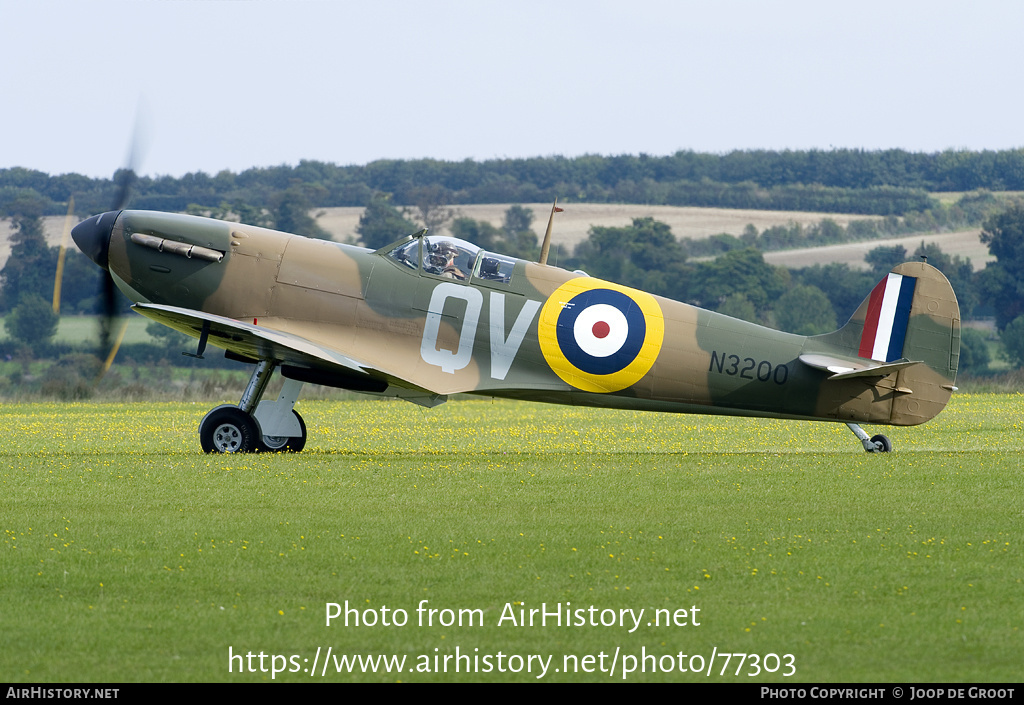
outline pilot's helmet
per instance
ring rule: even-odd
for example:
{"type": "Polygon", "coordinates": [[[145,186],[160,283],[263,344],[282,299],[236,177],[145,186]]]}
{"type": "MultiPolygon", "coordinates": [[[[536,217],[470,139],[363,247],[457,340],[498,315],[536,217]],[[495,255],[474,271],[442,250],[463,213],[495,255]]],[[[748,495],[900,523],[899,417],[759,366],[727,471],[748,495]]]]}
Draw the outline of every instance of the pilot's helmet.
{"type": "Polygon", "coordinates": [[[431,252],[448,256],[457,256],[459,252],[458,247],[450,240],[443,239],[431,243],[431,252]]]}
{"type": "Polygon", "coordinates": [[[458,256],[459,250],[455,243],[449,240],[439,240],[431,243],[429,247],[430,259],[430,263],[435,266],[442,267],[448,264],[449,261],[458,256]]]}

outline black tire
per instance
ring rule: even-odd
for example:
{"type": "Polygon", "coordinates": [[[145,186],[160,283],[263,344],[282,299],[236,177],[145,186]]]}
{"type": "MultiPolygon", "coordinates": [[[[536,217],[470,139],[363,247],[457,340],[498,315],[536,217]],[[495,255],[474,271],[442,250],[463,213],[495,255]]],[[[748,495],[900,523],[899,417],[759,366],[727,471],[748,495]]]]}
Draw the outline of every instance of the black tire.
{"type": "Polygon", "coordinates": [[[301,431],[301,436],[295,437],[284,437],[262,436],[258,450],[261,452],[291,452],[296,453],[302,451],[305,445],[307,436],[306,426],[303,419],[299,413],[292,409],[292,413],[298,421],[301,431]]]}
{"type": "Polygon", "coordinates": [[[875,452],[887,453],[892,451],[893,446],[890,440],[885,435],[880,434],[873,436],[870,440],[875,447],[875,452]]]}
{"type": "Polygon", "coordinates": [[[243,453],[257,451],[260,434],[258,425],[252,417],[235,406],[223,405],[210,411],[201,422],[199,432],[201,449],[207,453],[243,453]]]}

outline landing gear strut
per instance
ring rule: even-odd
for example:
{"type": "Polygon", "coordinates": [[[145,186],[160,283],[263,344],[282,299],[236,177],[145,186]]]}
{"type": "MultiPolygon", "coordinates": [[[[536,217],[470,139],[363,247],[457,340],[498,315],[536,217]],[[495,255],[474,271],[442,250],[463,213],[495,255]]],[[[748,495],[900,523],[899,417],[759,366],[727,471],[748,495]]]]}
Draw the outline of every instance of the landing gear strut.
{"type": "Polygon", "coordinates": [[[277,401],[260,401],[272,376],[276,361],[262,359],[256,366],[237,406],[231,405],[221,405],[212,410],[204,417],[199,426],[200,444],[205,453],[288,452],[300,452],[306,443],[306,427],[302,418],[293,408],[303,383],[293,380],[286,380],[277,401]]]}
{"type": "Polygon", "coordinates": [[[891,452],[893,447],[891,441],[885,435],[879,434],[869,437],[865,431],[856,423],[847,422],[846,424],[861,442],[866,452],[873,453],[877,452],[884,453],[891,452]]]}

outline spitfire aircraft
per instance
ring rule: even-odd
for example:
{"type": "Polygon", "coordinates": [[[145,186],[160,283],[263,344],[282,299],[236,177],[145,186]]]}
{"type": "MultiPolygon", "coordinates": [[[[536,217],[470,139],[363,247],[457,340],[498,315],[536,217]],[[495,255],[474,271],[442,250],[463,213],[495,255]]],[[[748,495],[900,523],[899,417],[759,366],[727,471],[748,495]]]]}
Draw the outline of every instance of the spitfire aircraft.
{"type": "Polygon", "coordinates": [[[306,443],[306,426],[294,407],[303,383],[313,383],[435,406],[457,393],[597,407],[845,422],[869,452],[888,452],[892,443],[883,435],[868,436],[859,423],[913,425],[930,420],[944,408],[955,388],[960,342],[959,304],[945,276],[924,261],[897,265],[869,294],[846,325],[832,333],[808,337],[782,332],[575,272],[486,251],[466,241],[419,231],[376,251],[230,222],[163,212],[116,210],[93,216],[73,228],[74,241],[134,303],[133,310],[199,340],[193,356],[202,357],[209,345],[224,349],[228,358],[255,365],[239,403],[211,409],[199,426],[200,445],[205,452],[300,451],[306,443]],[[277,400],[262,398],[275,369],[285,380],[277,400]]]}

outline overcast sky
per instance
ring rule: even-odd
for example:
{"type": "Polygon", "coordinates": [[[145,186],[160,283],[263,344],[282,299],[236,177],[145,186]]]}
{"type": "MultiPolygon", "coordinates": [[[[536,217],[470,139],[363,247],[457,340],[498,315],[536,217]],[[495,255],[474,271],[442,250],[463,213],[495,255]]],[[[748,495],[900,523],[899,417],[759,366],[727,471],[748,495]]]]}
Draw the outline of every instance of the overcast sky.
{"type": "Polygon", "coordinates": [[[72,172],[105,177],[125,163],[138,113],[143,147],[137,169],[148,176],[243,169],[318,160],[347,166],[385,158],[475,159],[582,154],[670,154],[680,149],[723,153],[734,149],[893,148],[932,152],[948,148],[1003,149],[1023,146],[1024,2],[1003,0],[973,2],[866,0],[845,3],[803,0],[693,2],[662,0],[582,1],[332,0],[0,0],[0,167],[22,166],[54,174],[72,172]]]}

